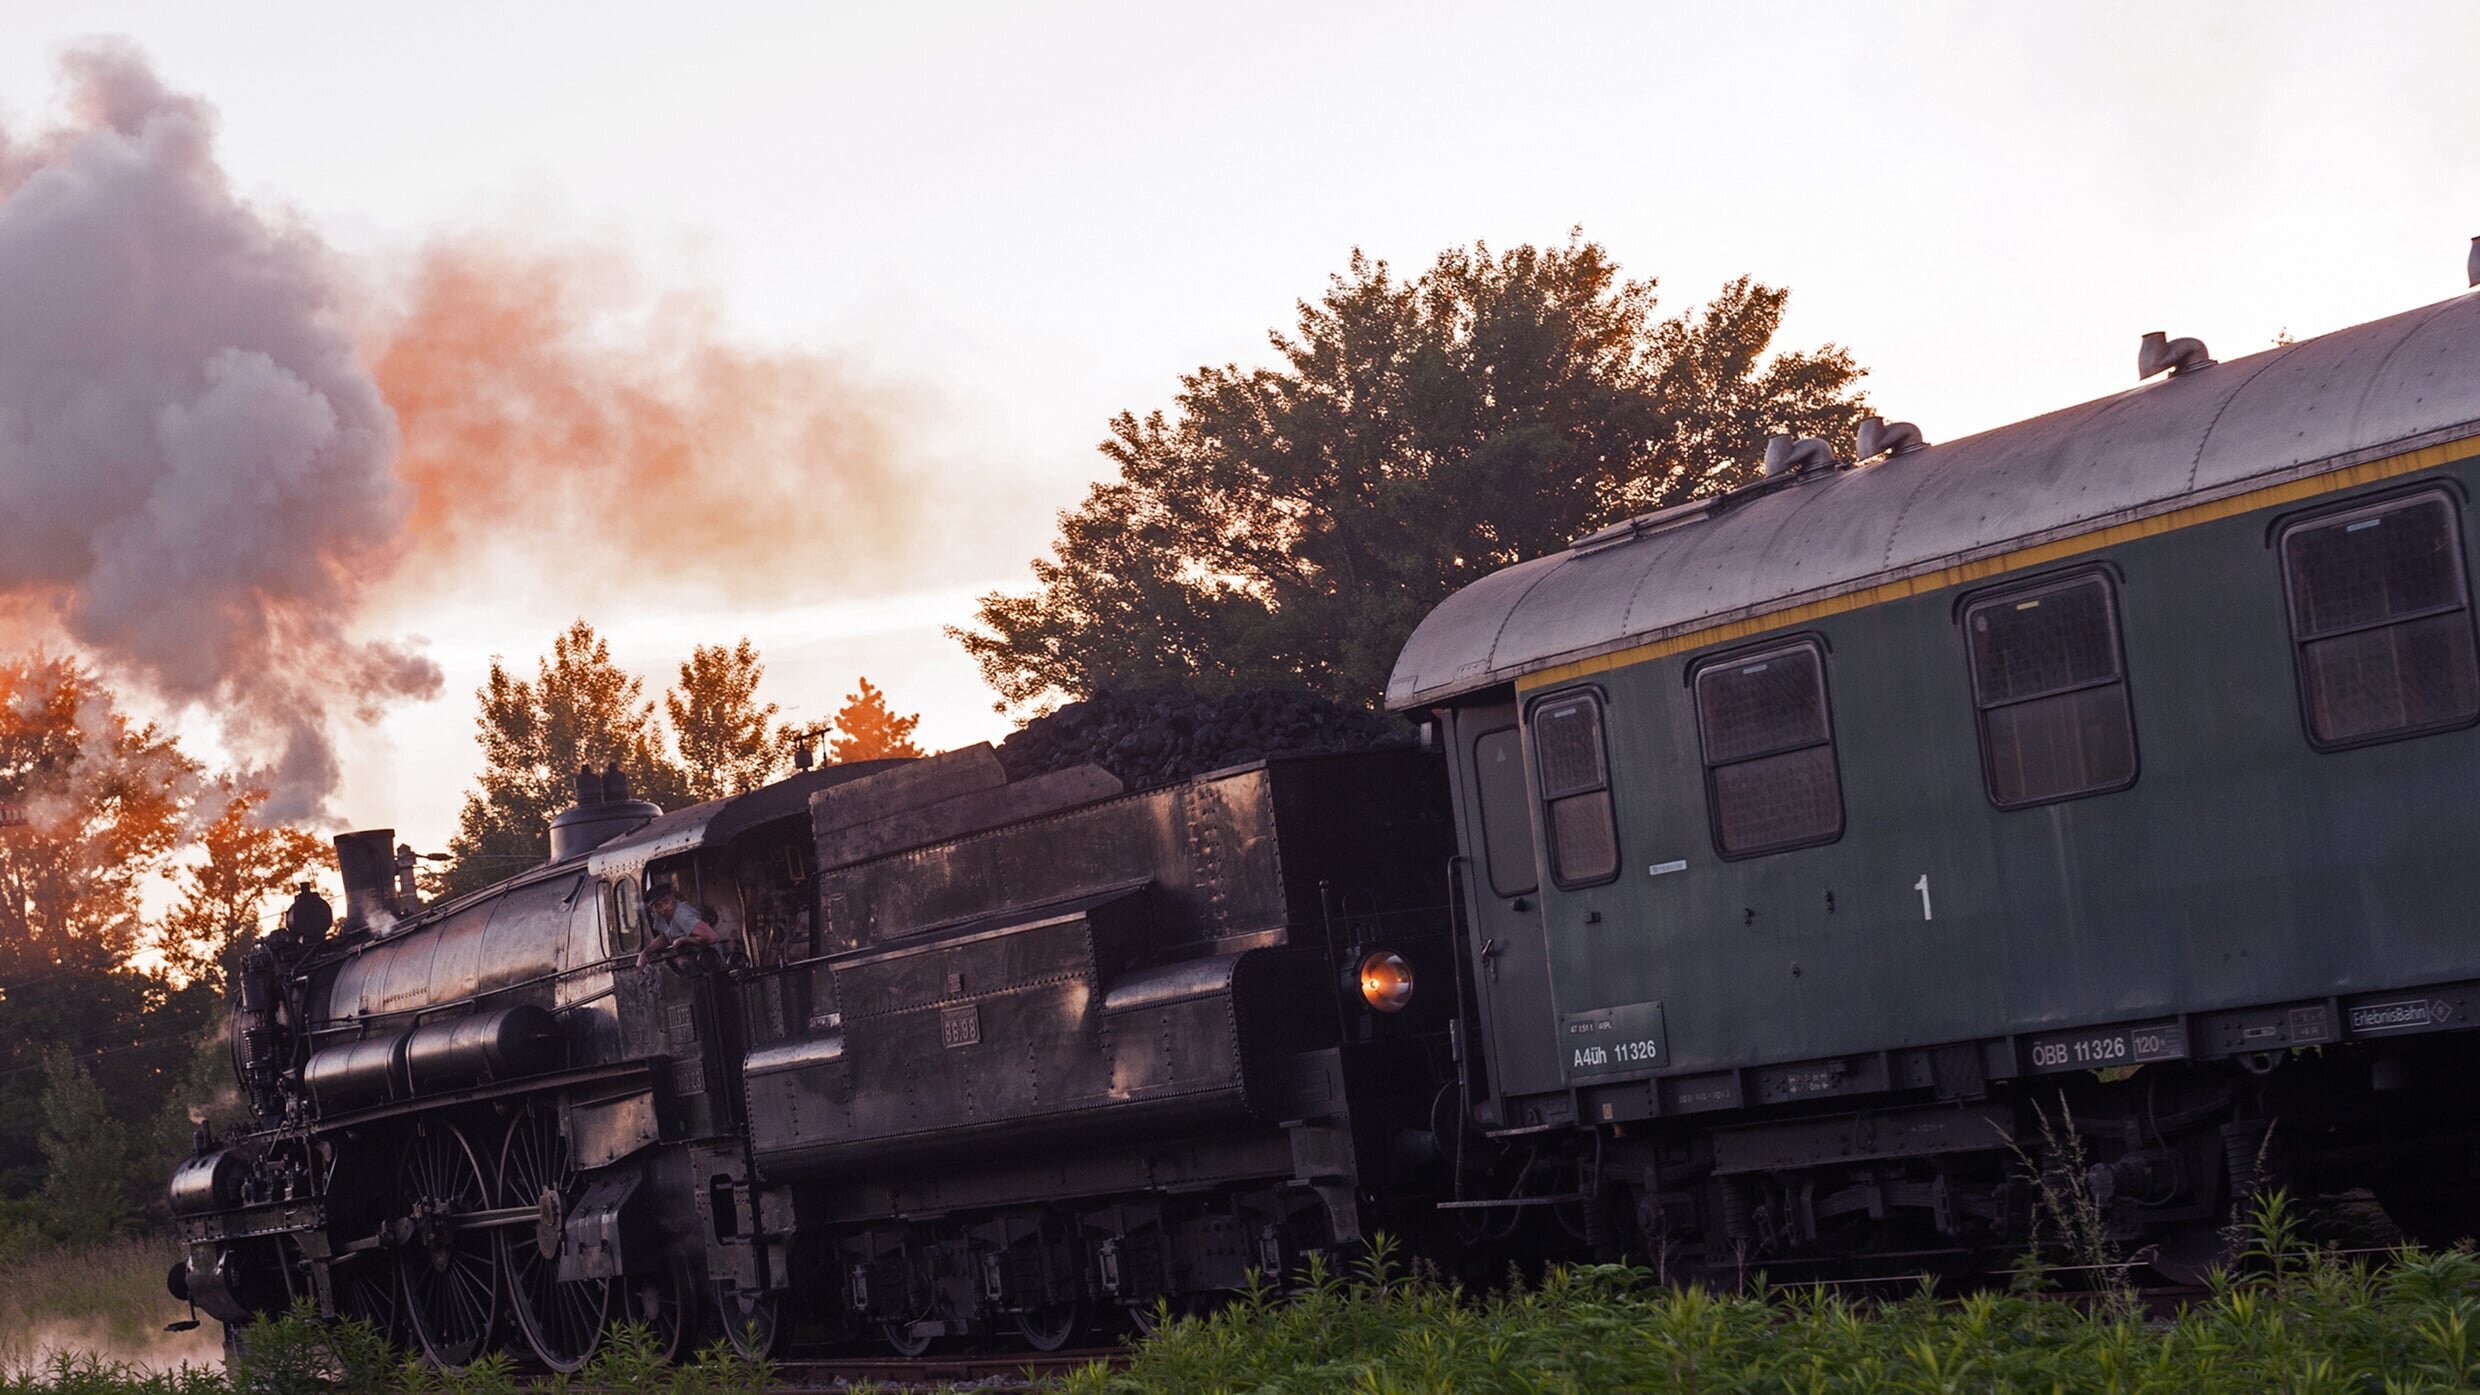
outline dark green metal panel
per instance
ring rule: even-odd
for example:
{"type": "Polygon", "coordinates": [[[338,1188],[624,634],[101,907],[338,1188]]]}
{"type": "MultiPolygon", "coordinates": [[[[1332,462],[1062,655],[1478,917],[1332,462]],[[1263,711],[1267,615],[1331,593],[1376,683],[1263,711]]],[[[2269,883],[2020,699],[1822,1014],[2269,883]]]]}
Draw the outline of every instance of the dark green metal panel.
{"type": "MultiPolygon", "coordinates": [[[[2061,563],[2058,571],[2103,560],[2116,570],[2141,771],[2131,789],[2007,812],[1987,798],[1955,589],[1833,616],[1805,629],[1824,642],[1846,813],[1846,833],[1833,844],[1726,863],[1714,851],[1686,673],[1708,650],[1601,673],[1621,830],[1623,876],[1608,886],[1563,892],[1545,878],[1536,897],[1549,949],[1550,993],[1516,1022],[1501,1002],[1490,1026],[1504,1056],[1529,1032],[1556,1042],[1577,1015],[1658,1002],[1665,1036],[1655,1074],[1746,1066],[2480,977],[2480,861],[2473,858],[2474,794],[2480,791],[2480,730],[2468,729],[2322,755],[2303,736],[2282,587],[2267,530],[2297,508],[2202,523],[2061,563]]],[[[2470,461],[2424,477],[2472,480],[2470,461]]],[[[1606,1061],[1568,1083],[1615,1079],[1606,1061]]],[[[2469,508],[2462,517],[2467,556],[2477,547],[2469,508]]],[[[2316,500],[2317,508],[2383,490],[2316,500]]]]}

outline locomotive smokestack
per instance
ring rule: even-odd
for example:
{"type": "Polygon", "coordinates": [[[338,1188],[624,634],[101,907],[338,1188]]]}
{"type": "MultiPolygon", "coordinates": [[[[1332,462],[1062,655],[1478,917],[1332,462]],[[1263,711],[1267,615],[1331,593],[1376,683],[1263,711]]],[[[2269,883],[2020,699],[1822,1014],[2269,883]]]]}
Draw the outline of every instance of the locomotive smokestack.
{"type": "Polygon", "coordinates": [[[600,797],[602,803],[615,804],[627,802],[630,798],[630,784],[624,770],[613,762],[607,765],[600,778],[600,797]]]}
{"type": "Polygon", "coordinates": [[[574,801],[576,806],[585,807],[604,802],[603,779],[588,765],[581,764],[576,774],[574,782],[574,801]]]}
{"type": "Polygon", "coordinates": [[[392,828],[339,833],[333,840],[345,896],[344,933],[366,930],[383,933],[399,916],[393,893],[396,874],[395,840],[392,828]]]}

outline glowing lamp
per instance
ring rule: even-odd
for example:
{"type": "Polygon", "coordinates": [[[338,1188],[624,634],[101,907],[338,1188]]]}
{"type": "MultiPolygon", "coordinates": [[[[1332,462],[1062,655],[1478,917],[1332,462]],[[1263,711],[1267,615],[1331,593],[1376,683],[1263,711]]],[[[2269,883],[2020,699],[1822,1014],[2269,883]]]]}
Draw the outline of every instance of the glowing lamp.
{"type": "Polygon", "coordinates": [[[1357,974],[1359,990],[1369,1006],[1378,1011],[1388,1013],[1398,1012],[1408,1004],[1414,989],[1413,967],[1399,954],[1385,949],[1368,954],[1362,961],[1357,974]]]}

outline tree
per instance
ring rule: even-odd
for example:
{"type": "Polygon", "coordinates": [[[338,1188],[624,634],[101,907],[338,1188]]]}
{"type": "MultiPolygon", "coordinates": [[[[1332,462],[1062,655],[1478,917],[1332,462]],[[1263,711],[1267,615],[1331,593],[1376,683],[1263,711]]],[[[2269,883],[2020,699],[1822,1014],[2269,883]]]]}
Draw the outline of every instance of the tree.
{"type": "Polygon", "coordinates": [[[28,823],[0,838],[0,982],[16,983],[49,970],[105,972],[122,965],[141,942],[143,890],[168,869],[198,783],[198,764],[180,752],[174,739],[153,724],[133,725],[119,710],[113,694],[83,664],[37,655],[0,663],[0,798],[26,806],[28,823]]]}
{"type": "Polygon", "coordinates": [[[828,742],[829,759],[835,763],[894,758],[918,758],[925,753],[910,739],[920,720],[920,715],[898,716],[888,707],[884,694],[863,677],[858,692],[850,695],[832,721],[833,733],[828,742]]]}
{"type": "Polygon", "coordinates": [[[130,1130],[115,1114],[104,1091],[67,1049],[55,1048],[44,1053],[43,1068],[47,1083],[42,1098],[43,1126],[37,1139],[47,1166],[39,1196],[52,1225],[69,1244],[95,1244],[125,1231],[136,1217],[131,1201],[133,1163],[130,1130]]]}
{"type": "Polygon", "coordinates": [[[1400,646],[1422,615],[1458,587],[1609,521],[1729,487],[1752,476],[1767,436],[1778,431],[1848,440],[1864,410],[1851,357],[1833,344],[1808,352],[1772,352],[1787,293],[1740,278],[1699,311],[1659,320],[1652,281],[1626,281],[1602,247],[1572,234],[1565,247],[1450,250],[1409,281],[1357,251],[1316,303],[1300,303],[1293,332],[1270,334],[1278,368],[1211,367],[1183,376],[1172,414],[1118,415],[1101,449],[1118,470],[1061,519],[1051,557],[1034,561],[1035,591],[984,595],[972,629],[952,629],[1006,705],[1030,706],[1104,686],[1174,683],[1207,690],[1299,684],[1341,701],[1374,704],[1400,646]]]}
{"type": "Polygon", "coordinates": [[[45,1050],[70,1048],[88,1063],[111,1120],[148,1119],[158,1108],[216,1002],[202,990],[181,991],[128,963],[144,936],[144,895],[171,872],[199,786],[198,767],[161,728],[128,720],[107,684],[77,661],[36,654],[0,661],[0,799],[25,805],[28,823],[0,835],[0,1191],[23,1196],[50,1173],[39,1140],[47,1124],[45,1050]]]}
{"type": "Polygon", "coordinates": [[[302,829],[262,824],[256,816],[268,797],[267,790],[242,788],[228,775],[214,780],[213,799],[220,801],[220,811],[200,828],[196,838],[203,857],[183,870],[180,897],[161,923],[160,934],[166,967],[185,980],[203,983],[220,1002],[234,957],[281,913],[287,894],[321,868],[329,851],[327,841],[302,829]]]}
{"type": "Polygon", "coordinates": [[[514,679],[496,655],[479,691],[478,741],[485,756],[479,791],[467,795],[450,846],[453,862],[445,880],[459,894],[498,881],[548,857],[548,818],[573,801],[573,778],[580,765],[618,764],[630,776],[635,794],[671,808],[685,802],[688,791],[685,774],[666,756],[652,702],[643,698],[643,682],[614,665],[606,642],[581,618],[555,639],[551,656],[540,660],[535,681],[514,679]]]}
{"type": "Polygon", "coordinates": [[[689,795],[700,801],[752,790],[782,771],[789,759],[790,738],[775,722],[777,704],[756,702],[756,689],[765,669],[749,639],[742,637],[735,646],[698,646],[680,668],[680,684],[665,694],[664,705],[680,756],[689,795]]]}

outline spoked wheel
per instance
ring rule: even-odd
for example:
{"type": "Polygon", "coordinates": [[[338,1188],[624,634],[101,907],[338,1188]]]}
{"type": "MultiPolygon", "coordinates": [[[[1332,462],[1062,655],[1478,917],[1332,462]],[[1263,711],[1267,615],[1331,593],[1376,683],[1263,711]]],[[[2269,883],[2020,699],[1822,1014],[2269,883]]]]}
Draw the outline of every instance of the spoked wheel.
{"type": "Polygon", "coordinates": [[[735,1352],[745,1359],[753,1361],[770,1360],[780,1355],[785,1344],[786,1326],[781,1319],[781,1300],[775,1293],[743,1293],[726,1279],[716,1282],[717,1306],[724,1324],[726,1338],[735,1352]]]}
{"type": "Polygon", "coordinates": [[[485,1174],[464,1134],[453,1126],[425,1120],[410,1139],[399,1176],[399,1195],[408,1213],[411,1235],[398,1252],[403,1295],[412,1327],[425,1354],[435,1366],[458,1370],[488,1350],[500,1295],[496,1244],[489,1230],[467,1224],[465,1219],[489,1207],[485,1174]]]}
{"type": "Polygon", "coordinates": [[[610,1306],[610,1282],[601,1278],[562,1282],[557,1275],[566,1219],[583,1188],[554,1113],[536,1107],[517,1116],[500,1152],[498,1207],[532,1208],[537,1216],[531,1225],[503,1227],[498,1233],[499,1255],[519,1329],[538,1360],[555,1373],[573,1373],[585,1367],[599,1346],[610,1306]]]}
{"type": "Polygon", "coordinates": [[[381,1251],[369,1250],[345,1255],[331,1262],[331,1285],[339,1318],[363,1320],[393,1348],[404,1343],[404,1317],[398,1270],[381,1251]]]}
{"type": "Polygon", "coordinates": [[[1068,1346],[1086,1327],[1088,1310],[1083,1301],[1071,1301],[1041,1307],[1016,1314],[1015,1321],[1019,1332],[1032,1348],[1046,1352],[1058,1351],[1068,1346]]]}
{"type": "Polygon", "coordinates": [[[689,1344],[689,1317],[681,1298],[687,1287],[678,1273],[667,1269],[654,1274],[624,1277],[620,1282],[620,1320],[643,1327],[652,1334],[657,1355],[670,1362],[682,1358],[689,1344]]]}

